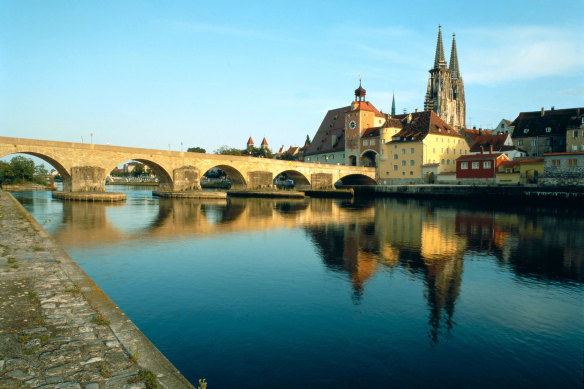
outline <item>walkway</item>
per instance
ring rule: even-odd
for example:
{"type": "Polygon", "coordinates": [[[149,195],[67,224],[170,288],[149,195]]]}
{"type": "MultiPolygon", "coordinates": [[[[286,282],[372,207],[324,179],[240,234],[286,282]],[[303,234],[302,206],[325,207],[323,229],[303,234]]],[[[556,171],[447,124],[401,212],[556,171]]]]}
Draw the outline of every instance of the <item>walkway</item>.
{"type": "Polygon", "coordinates": [[[193,388],[184,378],[47,233],[24,209],[15,199],[6,192],[0,191],[0,388],[94,389],[115,388],[146,388],[155,379],[161,388],[193,388]]]}

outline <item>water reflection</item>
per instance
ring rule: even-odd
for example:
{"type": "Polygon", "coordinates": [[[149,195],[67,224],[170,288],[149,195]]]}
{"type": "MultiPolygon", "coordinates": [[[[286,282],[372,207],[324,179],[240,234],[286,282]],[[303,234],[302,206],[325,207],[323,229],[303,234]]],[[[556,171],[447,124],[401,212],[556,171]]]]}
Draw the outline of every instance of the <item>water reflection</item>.
{"type": "MultiPolygon", "coordinates": [[[[355,201],[320,199],[291,200],[243,199],[238,198],[218,201],[152,199],[141,197],[124,205],[97,203],[71,202],[57,203],[62,205],[62,223],[51,233],[67,247],[87,247],[137,239],[173,239],[179,236],[222,234],[288,228],[302,228],[310,238],[325,268],[347,278],[351,286],[351,299],[356,306],[366,299],[368,282],[383,272],[401,272],[421,281],[428,312],[428,335],[432,343],[438,343],[442,334],[448,334],[455,325],[455,307],[464,289],[462,281],[465,261],[468,256],[496,262],[503,270],[511,271],[518,279],[535,279],[581,284],[584,280],[583,255],[584,239],[584,220],[577,217],[513,213],[500,211],[456,208],[452,205],[388,199],[375,201],[355,201]]],[[[29,208],[35,205],[34,196],[19,195],[19,200],[29,208]]]]}

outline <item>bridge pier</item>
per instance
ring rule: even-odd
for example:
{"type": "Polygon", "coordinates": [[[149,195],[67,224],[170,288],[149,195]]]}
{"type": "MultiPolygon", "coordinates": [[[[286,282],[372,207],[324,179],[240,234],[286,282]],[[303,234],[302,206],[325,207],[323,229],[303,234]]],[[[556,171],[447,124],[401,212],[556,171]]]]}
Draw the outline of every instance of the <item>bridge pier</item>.
{"type": "Polygon", "coordinates": [[[105,177],[106,179],[105,169],[100,167],[84,166],[78,166],[76,167],[72,167],[71,172],[71,179],[64,181],[63,191],[72,192],[105,192],[105,177]]]}
{"type": "Polygon", "coordinates": [[[311,190],[329,189],[333,188],[333,183],[332,174],[326,173],[313,173],[315,174],[311,174],[311,190]]]}
{"type": "Polygon", "coordinates": [[[260,171],[250,171],[248,174],[247,189],[253,190],[257,189],[268,188],[273,188],[273,181],[274,177],[272,172],[260,171]]]}
{"type": "MultiPolygon", "coordinates": [[[[192,191],[201,191],[200,180],[200,172],[197,168],[190,166],[184,166],[173,170],[173,182],[169,185],[172,185],[172,191],[179,191],[183,192],[192,191]]],[[[159,190],[166,190],[163,185],[159,190]]]]}

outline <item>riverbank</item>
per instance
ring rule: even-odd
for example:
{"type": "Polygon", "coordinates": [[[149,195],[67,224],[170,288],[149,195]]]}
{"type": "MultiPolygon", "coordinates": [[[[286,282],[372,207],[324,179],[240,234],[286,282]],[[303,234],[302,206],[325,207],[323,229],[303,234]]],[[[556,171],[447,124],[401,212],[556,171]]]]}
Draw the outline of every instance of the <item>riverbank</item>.
{"type": "Polygon", "coordinates": [[[36,387],[93,389],[126,387],[131,388],[144,387],[147,381],[157,380],[159,385],[166,388],[194,388],[105,294],[9,193],[0,190],[0,315],[0,388],[31,388],[36,387]]]}
{"type": "Polygon", "coordinates": [[[56,188],[52,188],[47,185],[42,185],[34,183],[26,183],[24,184],[3,184],[2,189],[6,191],[16,192],[17,191],[45,191],[56,190],[56,188]]]}
{"type": "Polygon", "coordinates": [[[392,186],[354,186],[355,196],[364,197],[401,197],[421,199],[427,199],[467,201],[505,204],[503,203],[529,205],[581,205],[584,198],[584,187],[550,187],[528,186],[490,186],[468,185],[396,185],[392,186]]]}

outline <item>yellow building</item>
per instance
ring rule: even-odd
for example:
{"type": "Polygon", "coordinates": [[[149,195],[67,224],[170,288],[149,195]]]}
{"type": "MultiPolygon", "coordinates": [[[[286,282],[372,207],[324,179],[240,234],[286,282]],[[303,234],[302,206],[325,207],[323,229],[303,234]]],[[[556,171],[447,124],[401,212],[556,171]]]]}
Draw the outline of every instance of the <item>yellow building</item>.
{"type": "Polygon", "coordinates": [[[456,172],[456,159],[462,155],[468,155],[469,151],[468,144],[461,134],[432,111],[424,111],[409,114],[397,115],[388,121],[384,129],[387,129],[386,134],[391,137],[391,141],[382,142],[381,158],[378,167],[378,177],[381,184],[399,184],[422,183],[428,180],[426,176],[442,172],[456,172]],[[432,166],[434,171],[426,171],[425,166],[432,166]]]}

